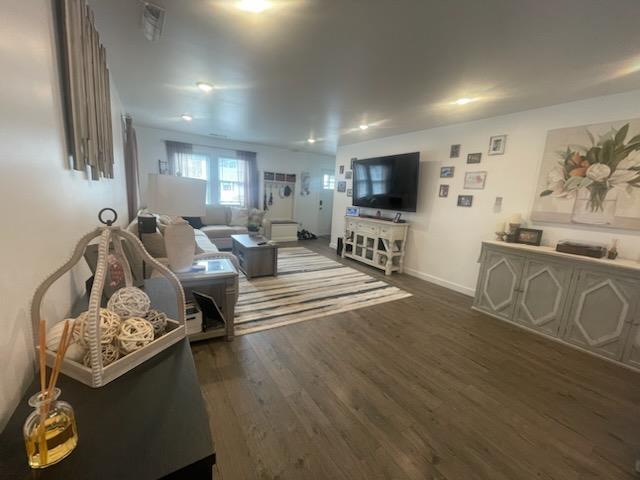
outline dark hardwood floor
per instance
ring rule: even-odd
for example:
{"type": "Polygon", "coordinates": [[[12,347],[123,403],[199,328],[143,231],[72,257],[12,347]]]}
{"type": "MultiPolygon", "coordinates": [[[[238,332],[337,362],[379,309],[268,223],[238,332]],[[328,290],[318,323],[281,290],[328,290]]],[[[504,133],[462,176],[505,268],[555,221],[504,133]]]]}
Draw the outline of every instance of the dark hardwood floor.
{"type": "MultiPolygon", "coordinates": [[[[217,451],[216,479],[445,479],[452,480],[482,479],[501,480],[530,479],[634,479],[633,465],[640,452],[640,375],[471,310],[471,298],[406,275],[394,275],[386,280],[414,294],[410,298],[236,338],[233,342],[213,341],[192,345],[217,451]]],[[[298,243],[335,259],[325,240],[298,243]]],[[[348,265],[381,277],[377,271],[347,260],[348,265]]]]}

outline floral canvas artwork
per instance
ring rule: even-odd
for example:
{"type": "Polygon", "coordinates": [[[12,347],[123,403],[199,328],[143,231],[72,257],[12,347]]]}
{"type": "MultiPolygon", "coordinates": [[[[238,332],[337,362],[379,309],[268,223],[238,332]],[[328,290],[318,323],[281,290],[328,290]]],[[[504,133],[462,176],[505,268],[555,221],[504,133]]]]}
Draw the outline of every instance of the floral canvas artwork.
{"type": "Polygon", "coordinates": [[[532,220],[539,221],[596,225],[617,228],[640,229],[640,119],[552,130],[548,133],[546,145],[532,212],[532,220]]]}

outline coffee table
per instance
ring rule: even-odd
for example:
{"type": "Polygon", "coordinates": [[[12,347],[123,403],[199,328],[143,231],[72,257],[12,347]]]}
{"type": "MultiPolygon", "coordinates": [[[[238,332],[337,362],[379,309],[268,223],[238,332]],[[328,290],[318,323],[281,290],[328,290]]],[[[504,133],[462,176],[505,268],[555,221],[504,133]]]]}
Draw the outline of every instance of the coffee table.
{"type": "Polygon", "coordinates": [[[239,235],[231,235],[232,243],[232,252],[238,259],[239,264],[242,271],[248,279],[261,276],[273,276],[277,275],[277,264],[278,244],[272,243],[258,244],[269,240],[261,236],[252,236],[245,234],[239,235]]]}

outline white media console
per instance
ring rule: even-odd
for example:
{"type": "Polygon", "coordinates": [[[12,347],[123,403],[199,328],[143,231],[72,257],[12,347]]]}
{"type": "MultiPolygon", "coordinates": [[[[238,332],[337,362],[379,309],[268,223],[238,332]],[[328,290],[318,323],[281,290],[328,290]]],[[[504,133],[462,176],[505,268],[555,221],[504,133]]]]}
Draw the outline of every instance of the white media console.
{"type": "Polygon", "coordinates": [[[409,227],[409,223],[395,223],[391,221],[373,218],[345,216],[345,228],[342,252],[342,258],[350,258],[383,270],[387,276],[396,271],[402,273],[407,234],[409,227]]]}

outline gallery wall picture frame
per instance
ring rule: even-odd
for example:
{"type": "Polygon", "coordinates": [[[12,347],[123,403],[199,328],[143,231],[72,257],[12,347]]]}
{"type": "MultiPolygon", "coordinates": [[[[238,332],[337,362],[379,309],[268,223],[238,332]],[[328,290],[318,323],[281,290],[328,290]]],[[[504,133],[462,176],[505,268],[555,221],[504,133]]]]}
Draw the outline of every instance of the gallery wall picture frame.
{"type": "Polygon", "coordinates": [[[449,185],[447,184],[441,184],[439,187],[439,196],[440,198],[444,198],[448,197],[449,191],[449,185]]]}
{"type": "Polygon", "coordinates": [[[345,168],[345,166],[344,165],[340,165],[339,168],[339,174],[344,174],[345,168]]]}
{"type": "Polygon", "coordinates": [[[542,238],[543,230],[524,228],[517,228],[515,236],[515,243],[518,243],[536,246],[540,246],[542,238]]]}
{"type": "Polygon", "coordinates": [[[471,153],[467,155],[467,164],[477,164],[481,163],[482,153],[478,152],[479,153],[471,153]]]}
{"type": "Polygon", "coordinates": [[[445,166],[440,168],[440,178],[452,178],[454,177],[455,167],[453,166],[445,166]]]}
{"type": "Polygon", "coordinates": [[[162,175],[169,175],[170,173],[169,162],[158,159],[158,173],[162,175]]]}
{"type": "Polygon", "coordinates": [[[481,190],[485,188],[486,179],[487,173],[486,171],[479,171],[475,172],[466,172],[464,182],[464,189],[472,189],[481,190]]]}
{"type": "Polygon", "coordinates": [[[346,180],[352,179],[353,175],[353,172],[350,170],[345,172],[345,179],[348,179],[346,180]]]}
{"type": "Polygon", "coordinates": [[[341,193],[345,193],[346,192],[346,188],[347,182],[345,181],[339,181],[336,183],[337,187],[337,191],[341,193]]]}
{"type": "Polygon", "coordinates": [[[347,197],[352,197],[352,189],[347,189],[346,192],[347,197]]]}
{"type": "Polygon", "coordinates": [[[450,158],[458,158],[460,154],[461,145],[459,144],[454,144],[450,146],[450,158]]]}
{"type": "Polygon", "coordinates": [[[491,155],[501,155],[505,153],[507,137],[507,134],[499,135],[490,137],[490,140],[488,154],[491,155]]]}
{"type": "Polygon", "coordinates": [[[458,207],[472,207],[473,203],[473,195],[458,195],[457,204],[458,207]]]}

